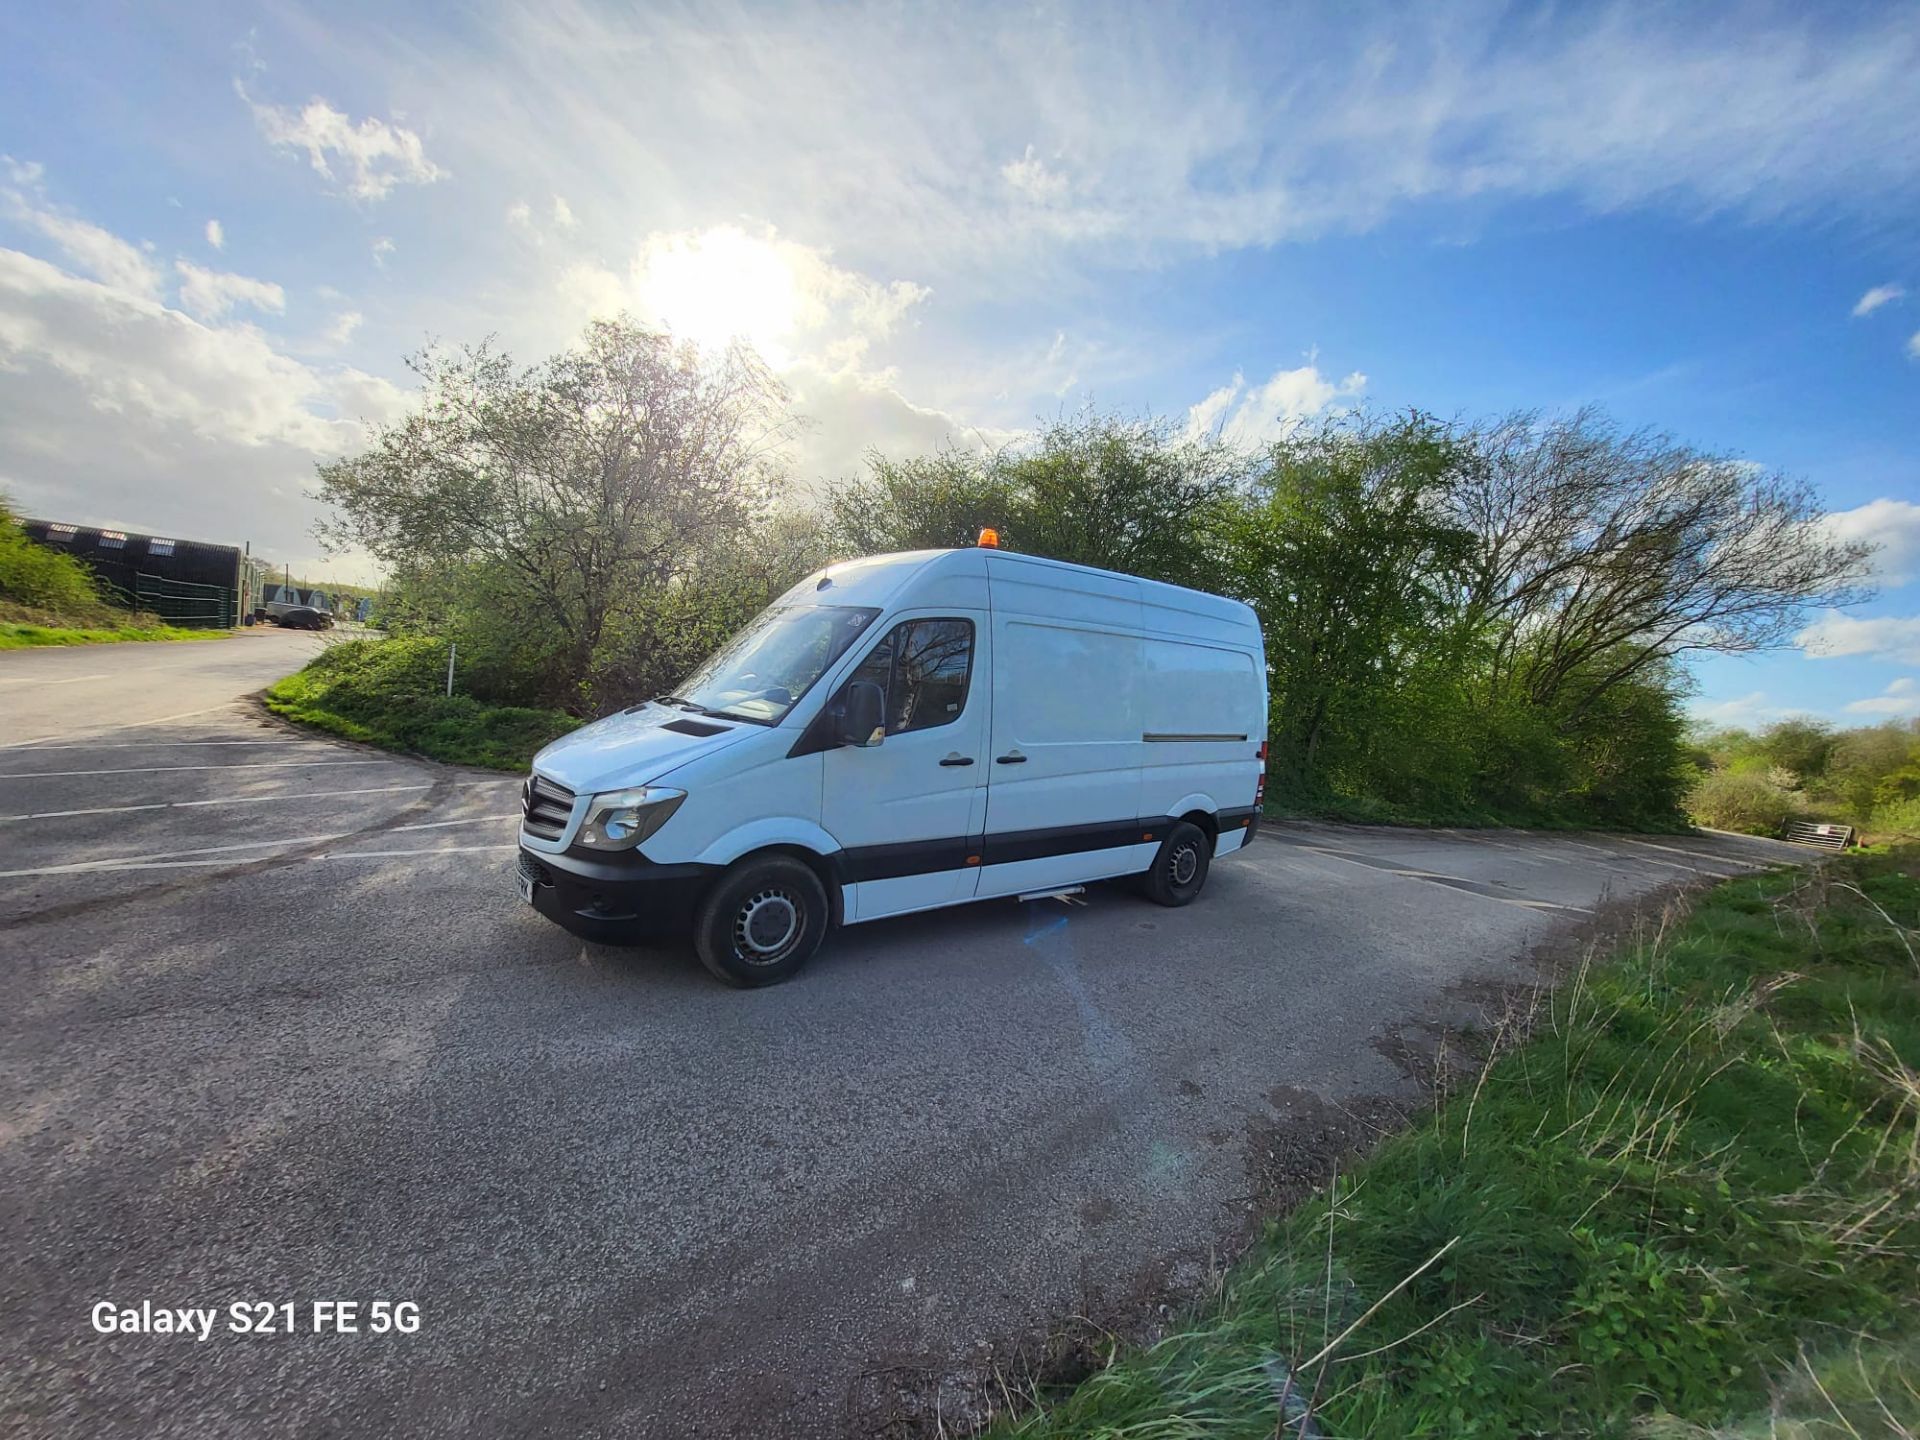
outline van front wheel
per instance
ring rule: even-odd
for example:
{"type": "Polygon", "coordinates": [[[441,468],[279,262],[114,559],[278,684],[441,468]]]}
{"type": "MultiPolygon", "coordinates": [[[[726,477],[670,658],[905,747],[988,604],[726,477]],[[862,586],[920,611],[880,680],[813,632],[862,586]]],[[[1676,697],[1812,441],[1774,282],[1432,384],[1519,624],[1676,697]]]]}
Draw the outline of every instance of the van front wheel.
{"type": "Polygon", "coordinates": [[[700,905],[694,924],[694,949],[707,969],[726,984],[742,988],[762,986],[790,978],[819,947],[828,926],[829,908],[825,889],[813,871],[802,862],[784,855],[744,861],[726,873],[700,905]]]}
{"type": "Polygon", "coordinates": [[[1184,906],[1196,898],[1204,886],[1210,863],[1212,847],[1206,833],[1188,821],[1176,821],[1165,838],[1151,868],[1142,877],[1144,894],[1155,902],[1167,906],[1184,906]]]}

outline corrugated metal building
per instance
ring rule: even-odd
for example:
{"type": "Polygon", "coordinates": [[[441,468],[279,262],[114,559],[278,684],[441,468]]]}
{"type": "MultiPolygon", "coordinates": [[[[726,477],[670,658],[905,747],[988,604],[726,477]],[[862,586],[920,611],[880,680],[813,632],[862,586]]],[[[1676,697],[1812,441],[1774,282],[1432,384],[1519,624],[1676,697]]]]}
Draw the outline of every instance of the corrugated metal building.
{"type": "Polygon", "coordinates": [[[128,607],[153,614],[171,623],[189,626],[229,627],[238,623],[244,608],[247,576],[244,551],[236,547],[30,518],[19,522],[28,537],[46,546],[73,554],[91,567],[128,607]]]}

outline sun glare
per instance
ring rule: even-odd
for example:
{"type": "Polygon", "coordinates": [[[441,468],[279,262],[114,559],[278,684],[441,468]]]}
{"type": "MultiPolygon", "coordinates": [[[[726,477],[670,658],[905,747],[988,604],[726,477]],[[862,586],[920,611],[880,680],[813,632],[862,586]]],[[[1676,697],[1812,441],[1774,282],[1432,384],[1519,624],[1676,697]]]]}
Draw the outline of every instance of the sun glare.
{"type": "Polygon", "coordinates": [[[793,358],[788,345],[802,321],[803,296],[792,267],[776,242],[754,236],[728,225],[696,234],[657,236],[648,242],[639,281],[640,299],[675,334],[710,350],[722,349],[735,339],[745,340],[771,364],[783,365],[793,358]]]}

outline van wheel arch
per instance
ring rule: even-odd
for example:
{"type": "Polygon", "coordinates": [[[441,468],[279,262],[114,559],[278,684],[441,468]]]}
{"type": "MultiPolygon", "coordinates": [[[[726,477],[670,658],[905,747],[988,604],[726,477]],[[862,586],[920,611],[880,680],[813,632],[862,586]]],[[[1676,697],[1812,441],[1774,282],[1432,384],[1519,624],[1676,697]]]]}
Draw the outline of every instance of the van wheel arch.
{"type": "Polygon", "coordinates": [[[727,870],[756,861],[779,856],[795,859],[808,866],[815,874],[826,893],[830,914],[829,927],[836,930],[844,924],[844,899],[841,880],[829,857],[796,844],[778,844],[750,851],[738,857],[727,866],[727,870]]]}
{"type": "Polygon", "coordinates": [[[1196,827],[1204,833],[1207,838],[1210,851],[1217,848],[1218,832],[1217,816],[1211,812],[1200,810],[1192,810],[1176,818],[1196,827]]]}

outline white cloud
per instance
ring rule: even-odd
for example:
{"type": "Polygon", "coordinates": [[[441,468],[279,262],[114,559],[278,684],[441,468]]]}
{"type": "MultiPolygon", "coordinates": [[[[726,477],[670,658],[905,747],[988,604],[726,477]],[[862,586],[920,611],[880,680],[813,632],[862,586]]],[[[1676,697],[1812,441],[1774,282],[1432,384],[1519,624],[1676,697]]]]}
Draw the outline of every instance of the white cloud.
{"type": "Polygon", "coordinates": [[[1868,617],[1847,616],[1836,610],[1829,610],[1795,637],[1795,642],[1809,654],[1821,658],[1863,656],[1895,663],[1920,665],[1920,616],[1906,617],[1880,616],[1868,617]]]}
{"type": "Polygon", "coordinates": [[[1920,503],[1883,496],[1851,510],[1828,513],[1822,525],[1836,540],[1865,542],[1877,547],[1871,561],[1875,581],[1889,588],[1904,586],[1920,575],[1920,503]]]}
{"type": "Polygon", "coordinates": [[[205,227],[205,238],[208,244],[217,251],[224,250],[225,241],[224,228],[218,218],[207,220],[205,227]]]}
{"type": "Polygon", "coordinates": [[[285,308],[284,292],[280,285],[232,273],[207,270],[181,258],[175,262],[180,277],[179,300],[183,309],[204,320],[220,319],[237,306],[246,306],[275,313],[283,313],[285,308]]]}
{"type": "Polygon", "coordinates": [[[1913,358],[1920,359],[1920,331],[1916,331],[1908,340],[1906,348],[1908,355],[1913,358]]]}
{"type": "Polygon", "coordinates": [[[420,137],[408,128],[368,116],[357,123],[318,96],[298,110],[253,100],[238,81],[235,89],[249,106],[262,136],[277,149],[304,150],[313,170],[357,200],[380,201],[398,184],[430,184],[445,177],[447,173],[427,157],[420,137]]]}
{"type": "Polygon", "coordinates": [[[58,210],[47,202],[39,185],[45,172],[41,166],[7,159],[8,176],[20,187],[0,191],[9,212],[17,222],[49,238],[73,265],[104,283],[132,294],[150,297],[159,295],[162,274],[145,250],[98,226],[58,210]]]}
{"type": "Polygon", "coordinates": [[[1306,419],[1339,406],[1337,402],[1358,396],[1364,389],[1368,378],[1357,370],[1337,381],[1324,376],[1313,362],[1297,368],[1279,370],[1264,383],[1249,388],[1242,374],[1236,373],[1230,383],[1214,391],[1188,410],[1187,433],[1193,436],[1216,436],[1231,445],[1251,450],[1289,435],[1306,419]]]}
{"type": "Polygon", "coordinates": [[[1793,712],[1773,703],[1765,691],[1755,691],[1741,696],[1719,701],[1695,700],[1688,705],[1688,712],[1697,727],[1703,729],[1758,729],[1793,712]]]}
{"type": "Polygon", "coordinates": [[[1871,288],[1864,293],[1853,308],[1852,315],[1857,318],[1866,316],[1885,305],[1900,300],[1906,293],[1904,287],[1896,283],[1890,283],[1871,288]]]}
{"type": "Polygon", "coordinates": [[[1068,182],[1065,176],[1049,167],[1043,159],[1037,156],[1033,146],[1029,143],[1021,157],[1002,166],[1000,174],[1014,189],[1031,201],[1038,203],[1047,203],[1064,197],[1068,189],[1068,182]]]}
{"type": "Polygon", "coordinates": [[[536,246],[545,246],[549,241],[568,236],[578,229],[578,221],[567,201],[556,194],[545,209],[537,211],[531,203],[523,199],[516,200],[507,207],[505,214],[509,226],[527,236],[536,246]]]}
{"type": "Polygon", "coordinates": [[[371,245],[371,253],[376,267],[385,268],[386,257],[394,253],[396,247],[391,238],[384,236],[376,238],[371,245]]]}
{"type": "Polygon", "coordinates": [[[302,561],[315,554],[309,528],[318,511],[306,494],[315,461],[341,454],[361,442],[361,420],[397,417],[408,397],[387,381],[347,369],[319,369],[290,358],[251,327],[209,325],[126,289],[84,279],[16,250],[0,249],[0,414],[0,485],[30,511],[224,542],[254,541],[256,551],[302,561]]]}
{"type": "Polygon", "coordinates": [[[323,337],[328,344],[336,347],[345,345],[362,324],[365,317],[358,311],[344,311],[335,316],[323,333],[323,337]]]}
{"type": "Polygon", "coordinates": [[[1692,11],[1618,5],[1556,7],[1518,26],[1495,4],[1359,14],[1258,6],[1216,26],[1192,27],[1176,8],[1137,6],[1116,23],[1107,7],[977,5],[932,19],[908,10],[801,3],[774,11],[714,7],[648,12],[644,23],[614,10],[569,6],[560,18],[505,8],[487,13],[485,41],[422,71],[406,47],[363,48],[363,58],[521,189],[605,195],[611,222],[642,230],[737,214],[776,215],[786,232],[904,258],[946,286],[956,270],[1005,296],[1009,276],[1044,291],[1054,279],[1045,252],[1070,245],[1128,264],[1370,228],[1407,207],[1437,201],[1563,197],[1600,212],[1652,206],[1691,219],[1906,215],[1920,178],[1920,108],[1911,103],[1911,76],[1920,70],[1920,14],[1911,7],[1863,7],[1840,18],[1783,7],[1703,19],[1692,11]],[[648,84],[633,84],[633,54],[644,46],[648,84]]]}
{"type": "Polygon", "coordinates": [[[863,472],[869,450],[893,457],[931,454],[947,446],[988,449],[1015,439],[1012,432],[973,427],[946,411],[913,404],[886,379],[843,369],[828,371],[803,363],[782,376],[791,389],[794,408],[807,422],[790,456],[792,475],[802,487],[810,490],[863,472]]]}
{"type": "Polygon", "coordinates": [[[1901,677],[1892,681],[1880,695],[1851,702],[1844,707],[1849,714],[1900,716],[1920,714],[1920,682],[1911,677],[1901,677]]]}

